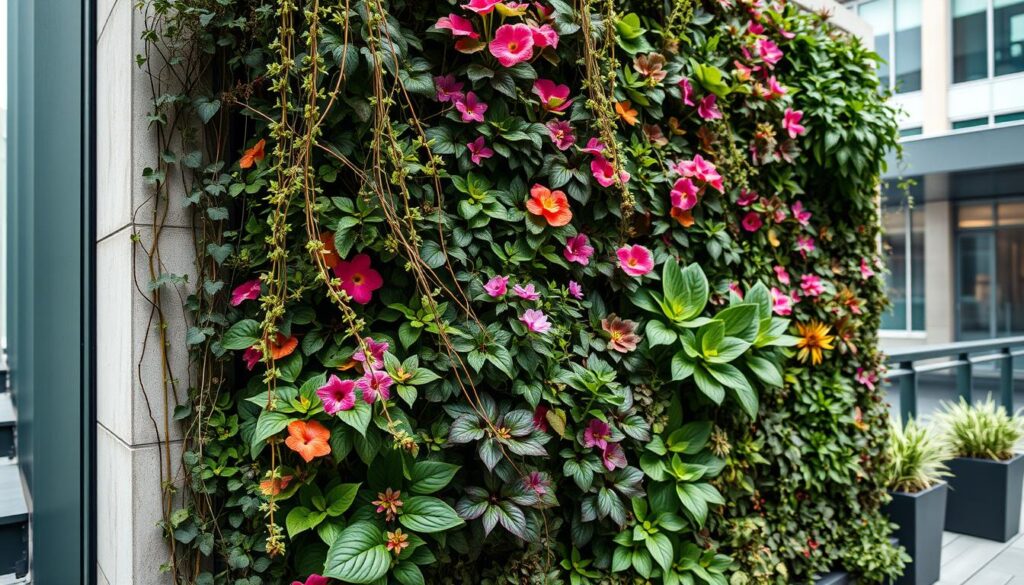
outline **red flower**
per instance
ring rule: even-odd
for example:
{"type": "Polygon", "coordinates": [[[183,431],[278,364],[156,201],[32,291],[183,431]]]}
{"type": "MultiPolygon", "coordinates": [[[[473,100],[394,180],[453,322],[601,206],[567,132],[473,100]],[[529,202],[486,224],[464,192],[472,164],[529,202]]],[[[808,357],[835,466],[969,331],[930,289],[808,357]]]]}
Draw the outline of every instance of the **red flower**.
{"type": "Polygon", "coordinates": [[[245,151],[239,163],[240,168],[245,169],[251,168],[255,164],[265,159],[265,140],[261,139],[256,144],[245,151]]]}

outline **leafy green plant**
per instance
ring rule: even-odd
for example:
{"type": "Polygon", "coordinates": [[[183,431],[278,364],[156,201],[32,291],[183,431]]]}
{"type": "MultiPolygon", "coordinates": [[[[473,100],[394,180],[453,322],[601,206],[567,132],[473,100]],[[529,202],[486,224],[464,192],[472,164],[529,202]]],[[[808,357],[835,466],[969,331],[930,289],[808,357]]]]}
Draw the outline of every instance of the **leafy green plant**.
{"type": "Polygon", "coordinates": [[[935,485],[950,473],[944,462],[954,457],[954,453],[946,438],[931,426],[921,424],[911,418],[903,426],[897,418],[891,421],[887,463],[885,469],[885,481],[891,491],[914,493],[925,490],[935,485]]]}
{"type": "Polygon", "coordinates": [[[935,422],[941,430],[956,456],[986,459],[1001,460],[1011,459],[1024,436],[1024,417],[1019,413],[1011,415],[990,396],[985,400],[973,405],[962,398],[958,403],[944,403],[942,411],[935,416],[935,422]]]}

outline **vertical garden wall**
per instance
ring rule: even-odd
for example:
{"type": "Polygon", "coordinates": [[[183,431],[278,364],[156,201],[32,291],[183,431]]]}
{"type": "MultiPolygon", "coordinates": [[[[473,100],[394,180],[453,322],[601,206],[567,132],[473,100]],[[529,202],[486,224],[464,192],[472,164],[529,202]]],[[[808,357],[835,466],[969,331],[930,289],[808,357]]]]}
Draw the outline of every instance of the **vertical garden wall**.
{"type": "MultiPolygon", "coordinates": [[[[146,174],[155,194],[180,190],[195,219],[198,275],[188,338],[194,365],[188,400],[173,412],[185,427],[184,483],[168,497],[166,528],[173,552],[168,568],[178,583],[293,583],[690,584],[801,583],[838,566],[874,583],[901,572],[905,556],[890,545],[878,475],[886,426],[876,333],[884,300],[878,255],[878,181],[884,154],[897,144],[894,114],[877,87],[872,54],[818,16],[778,2],[731,0],[495,2],[178,0],[145,4],[149,51],[138,60],[154,79],[154,123],[165,153],[146,174]]],[[[149,286],[156,292],[181,278],[160,273],[149,286]]]]}

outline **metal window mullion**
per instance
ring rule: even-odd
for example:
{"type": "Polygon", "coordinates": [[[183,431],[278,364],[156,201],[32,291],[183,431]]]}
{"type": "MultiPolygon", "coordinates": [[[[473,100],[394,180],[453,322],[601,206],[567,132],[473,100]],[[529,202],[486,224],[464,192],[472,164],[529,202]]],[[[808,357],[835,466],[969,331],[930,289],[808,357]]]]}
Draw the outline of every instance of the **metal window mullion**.
{"type": "Polygon", "coordinates": [[[897,4],[898,0],[891,0],[890,28],[889,43],[889,54],[890,58],[889,69],[889,87],[892,91],[896,91],[896,43],[895,39],[897,32],[897,25],[896,18],[897,4]]]}
{"type": "MultiPolygon", "coordinates": [[[[994,65],[994,9],[993,0],[988,0],[986,8],[987,13],[986,22],[986,33],[987,71],[989,80],[995,78],[994,65]]],[[[989,114],[990,124],[992,123],[991,114],[989,114]]],[[[988,107],[991,109],[991,102],[988,107]]]]}
{"type": "Polygon", "coordinates": [[[905,244],[906,249],[905,260],[905,279],[906,301],[906,309],[905,326],[907,331],[913,331],[912,311],[913,309],[912,301],[913,297],[912,272],[913,265],[912,256],[912,207],[907,206],[905,216],[906,227],[905,244]]]}

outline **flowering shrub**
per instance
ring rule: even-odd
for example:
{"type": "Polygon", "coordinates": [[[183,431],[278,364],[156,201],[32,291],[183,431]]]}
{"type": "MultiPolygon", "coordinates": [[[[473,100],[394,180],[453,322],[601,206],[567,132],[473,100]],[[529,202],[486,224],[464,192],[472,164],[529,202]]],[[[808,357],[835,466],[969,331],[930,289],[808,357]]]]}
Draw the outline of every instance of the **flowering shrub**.
{"type": "Polygon", "coordinates": [[[878,163],[897,140],[892,112],[878,91],[868,52],[817,16],[764,0],[644,2],[424,2],[357,0],[340,4],[179,1],[154,7],[158,33],[203,50],[217,70],[215,92],[155,102],[199,117],[223,162],[192,164],[198,183],[188,201],[201,211],[201,288],[188,302],[196,320],[188,336],[199,363],[219,365],[201,373],[182,416],[189,419],[187,504],[166,520],[177,545],[172,569],[181,583],[263,583],[795,583],[840,565],[874,583],[900,573],[904,557],[889,544],[877,478],[886,427],[879,389],[875,332],[883,303],[876,251],[878,163]]]}

